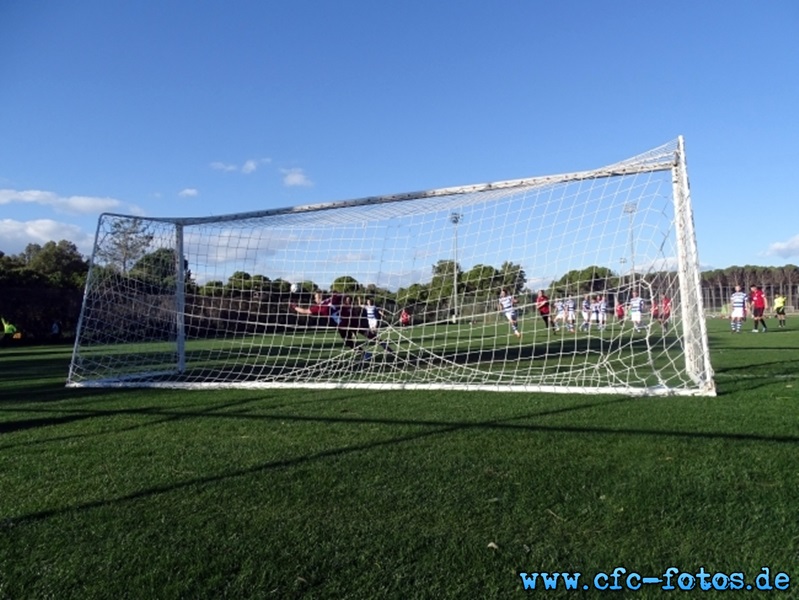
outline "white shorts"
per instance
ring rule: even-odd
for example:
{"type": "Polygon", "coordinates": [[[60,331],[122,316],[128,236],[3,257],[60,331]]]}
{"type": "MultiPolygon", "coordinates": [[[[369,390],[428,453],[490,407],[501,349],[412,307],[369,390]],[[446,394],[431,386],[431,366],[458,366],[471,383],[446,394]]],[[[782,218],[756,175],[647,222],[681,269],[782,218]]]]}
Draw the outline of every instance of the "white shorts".
{"type": "Polygon", "coordinates": [[[733,319],[738,318],[742,319],[743,317],[744,319],[744,310],[743,306],[738,308],[733,308],[732,311],[731,316],[733,319]]]}
{"type": "Polygon", "coordinates": [[[378,326],[378,321],[377,319],[369,318],[368,321],[368,325],[371,330],[377,330],[378,326]]]}

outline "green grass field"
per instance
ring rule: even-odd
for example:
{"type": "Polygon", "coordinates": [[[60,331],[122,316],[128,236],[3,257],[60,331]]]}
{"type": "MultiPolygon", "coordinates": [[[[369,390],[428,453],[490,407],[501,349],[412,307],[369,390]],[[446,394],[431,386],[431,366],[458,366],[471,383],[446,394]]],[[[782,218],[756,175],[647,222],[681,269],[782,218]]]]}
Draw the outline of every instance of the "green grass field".
{"type": "Polygon", "coordinates": [[[651,321],[648,334],[635,330],[629,321],[621,324],[612,319],[603,331],[594,326],[589,331],[547,328],[539,316],[530,313],[519,320],[522,338],[514,337],[504,315],[492,314],[474,321],[428,323],[406,328],[384,326],[375,340],[358,337],[360,351],[348,350],[333,327],[303,324],[295,327],[278,327],[274,331],[255,334],[230,332],[213,338],[187,338],[182,369],[178,369],[178,343],[149,338],[131,341],[103,340],[88,334],[82,337],[71,383],[83,385],[111,382],[133,384],[142,377],[166,387],[205,384],[255,388],[266,384],[308,382],[338,386],[380,384],[441,386],[448,384],[512,387],[526,391],[551,391],[551,387],[583,387],[613,390],[657,388],[694,394],[698,385],[686,374],[681,326],[664,327],[651,321]],[[367,361],[360,350],[370,353],[367,361]]]}
{"type": "MultiPolygon", "coordinates": [[[[771,595],[794,598],[799,587],[799,461],[799,330],[777,330],[772,319],[770,333],[730,335],[726,321],[708,321],[719,395],[714,398],[424,392],[265,390],[201,391],[64,388],[70,347],[0,348],[0,599],[187,598],[501,598],[525,596],[520,572],[581,572],[581,585],[591,585],[595,574],[619,567],[657,578],[670,566],[689,573],[742,573],[752,585],[763,566],[790,575],[790,590],[771,595]]],[[[542,597],[682,597],[650,585],[634,592],[527,591],[542,597]]],[[[727,597],[731,594],[695,591],[685,597],[727,597]]]]}

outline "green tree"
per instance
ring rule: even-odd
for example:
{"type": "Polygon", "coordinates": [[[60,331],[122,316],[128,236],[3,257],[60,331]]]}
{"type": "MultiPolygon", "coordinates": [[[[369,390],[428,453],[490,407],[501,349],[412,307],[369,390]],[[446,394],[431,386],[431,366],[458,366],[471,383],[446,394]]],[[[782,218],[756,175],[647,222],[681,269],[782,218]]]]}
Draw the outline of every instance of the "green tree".
{"type": "MultiPolygon", "coordinates": [[[[128,274],[151,287],[161,291],[174,290],[176,286],[177,276],[177,270],[176,251],[171,248],[161,248],[146,254],[134,263],[128,274]]],[[[190,281],[191,274],[188,268],[188,261],[184,258],[185,281],[190,281]]]]}
{"type": "Polygon", "coordinates": [[[594,265],[582,269],[572,270],[568,272],[552,284],[552,292],[561,295],[581,294],[597,292],[601,292],[613,287],[618,283],[615,275],[611,269],[594,265]]]}
{"type": "Polygon", "coordinates": [[[251,281],[251,285],[254,292],[261,293],[270,290],[270,279],[265,276],[260,274],[252,275],[251,281]]]}
{"type": "Polygon", "coordinates": [[[246,292],[251,291],[253,288],[252,276],[248,273],[244,271],[235,271],[228,279],[228,281],[225,287],[228,296],[239,296],[246,292]]]}
{"type": "Polygon", "coordinates": [[[33,243],[27,245],[24,251],[13,257],[0,255],[0,279],[8,285],[13,283],[17,285],[47,285],[55,287],[66,287],[81,288],[85,285],[86,275],[88,271],[88,263],[80,253],[74,243],[64,240],[57,242],[49,241],[43,246],[33,243]]]}
{"type": "Polygon", "coordinates": [[[223,295],[225,290],[225,284],[221,281],[210,281],[199,287],[199,293],[205,296],[218,297],[223,295]]]}
{"type": "Polygon", "coordinates": [[[525,272],[522,266],[509,261],[504,261],[499,271],[500,286],[504,288],[508,288],[511,293],[516,294],[520,293],[524,288],[527,280],[525,272]]]}
{"type": "Polygon", "coordinates": [[[450,299],[453,294],[454,286],[457,285],[459,291],[462,283],[462,270],[459,265],[455,261],[446,259],[447,260],[439,260],[432,268],[433,277],[429,287],[428,299],[433,300],[443,300],[450,299]]]}
{"type": "Polygon", "coordinates": [[[120,270],[123,274],[127,273],[133,264],[145,255],[154,237],[149,231],[141,219],[133,217],[115,218],[111,223],[110,229],[98,243],[95,254],[97,259],[120,270]]]}
{"type": "Polygon", "coordinates": [[[350,276],[340,276],[334,280],[331,286],[331,291],[342,293],[357,293],[361,288],[361,286],[355,278],[350,276]]]}
{"type": "Polygon", "coordinates": [[[30,260],[29,267],[45,276],[52,285],[59,287],[73,287],[80,288],[84,286],[89,266],[88,261],[84,259],[74,243],[66,240],[62,240],[58,242],[49,241],[36,252],[30,260]]]}
{"type": "Polygon", "coordinates": [[[298,285],[301,292],[306,293],[312,293],[318,290],[320,288],[313,281],[307,280],[305,281],[297,282],[298,285]]]}
{"type": "Polygon", "coordinates": [[[477,264],[463,275],[463,282],[467,292],[488,292],[500,286],[501,278],[501,273],[496,268],[487,265],[477,264]]]}
{"type": "Polygon", "coordinates": [[[4,287],[19,286],[23,286],[29,283],[41,281],[42,276],[28,268],[27,264],[27,260],[24,253],[16,255],[6,255],[0,251],[0,281],[4,287]]]}
{"type": "Polygon", "coordinates": [[[289,293],[290,289],[291,283],[281,278],[277,278],[271,282],[272,293],[285,294],[289,293]]]}
{"type": "Polygon", "coordinates": [[[397,304],[403,307],[411,306],[420,303],[426,302],[429,294],[429,286],[423,284],[415,283],[407,288],[401,288],[396,295],[397,304]]]}

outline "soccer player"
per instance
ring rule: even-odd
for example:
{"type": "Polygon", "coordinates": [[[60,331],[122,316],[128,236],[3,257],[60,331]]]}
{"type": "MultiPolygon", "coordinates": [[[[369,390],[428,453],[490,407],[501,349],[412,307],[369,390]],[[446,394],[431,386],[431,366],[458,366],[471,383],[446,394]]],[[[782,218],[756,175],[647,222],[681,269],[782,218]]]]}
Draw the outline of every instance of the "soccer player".
{"type": "Polygon", "coordinates": [[[591,316],[591,321],[597,324],[600,330],[604,330],[605,327],[607,306],[602,295],[597,295],[590,304],[591,316]]]}
{"type": "Polygon", "coordinates": [[[623,323],[625,316],[625,308],[623,302],[617,302],[615,309],[615,314],[617,322],[623,323]]]}
{"type": "Polygon", "coordinates": [[[735,286],[735,291],[731,296],[731,332],[740,334],[742,323],[745,317],[745,312],[747,301],[747,297],[746,293],[742,292],[740,284],[735,286]]]}
{"type": "Polygon", "coordinates": [[[785,309],[786,299],[784,295],[780,294],[774,297],[773,307],[778,320],[778,327],[783,328],[785,327],[786,316],[785,315],[785,309]]]}
{"type": "Polygon", "coordinates": [[[382,316],[380,309],[374,305],[374,301],[370,298],[366,298],[365,310],[369,328],[370,331],[377,333],[380,320],[382,316]]]}
{"type": "MultiPolygon", "coordinates": [[[[289,308],[298,314],[322,317],[327,317],[334,326],[347,347],[354,350],[360,349],[356,344],[358,334],[362,335],[368,340],[374,339],[377,335],[367,328],[361,327],[360,316],[353,310],[351,297],[335,293],[325,298],[321,292],[315,292],[314,298],[315,303],[308,308],[301,307],[291,304],[289,308]]],[[[364,358],[371,357],[366,352],[364,358]]]]}
{"type": "Polygon", "coordinates": [[[583,319],[583,323],[581,325],[581,330],[587,331],[590,329],[591,309],[591,304],[590,295],[586,294],[583,299],[581,309],[581,314],[583,319]]]}
{"type": "Polygon", "coordinates": [[[407,308],[403,308],[400,315],[400,324],[402,327],[406,327],[410,326],[411,322],[411,315],[407,308]]]}
{"type": "Polygon", "coordinates": [[[562,299],[556,298],[554,303],[555,311],[555,315],[553,321],[555,332],[559,331],[562,326],[565,327],[566,325],[566,313],[565,304],[562,299]]]}
{"type": "Polygon", "coordinates": [[[2,345],[5,345],[11,341],[17,332],[17,328],[11,323],[4,318],[0,317],[0,322],[2,322],[3,335],[2,340],[2,345]]]}
{"type": "Polygon", "coordinates": [[[565,299],[566,316],[567,328],[569,332],[575,332],[576,312],[576,304],[574,299],[569,297],[565,299]]]}
{"type": "Polygon", "coordinates": [[[541,317],[544,322],[547,329],[550,327],[550,304],[549,299],[545,294],[544,290],[539,290],[538,295],[536,301],[536,306],[541,317]]]}
{"type": "Polygon", "coordinates": [[[638,291],[634,290],[628,303],[630,318],[636,332],[641,331],[642,321],[645,304],[643,298],[641,298],[638,291]]]}
{"type": "Polygon", "coordinates": [[[517,314],[515,306],[518,302],[513,295],[509,294],[507,290],[503,288],[500,292],[499,299],[499,309],[506,317],[514,334],[518,338],[522,337],[518,329],[517,314]]]}
{"type": "Polygon", "coordinates": [[[763,333],[767,332],[767,328],[764,316],[765,311],[768,307],[766,298],[760,286],[752,285],[750,288],[749,302],[753,317],[754,320],[752,332],[757,333],[758,331],[758,324],[762,325],[763,333]]]}
{"type": "Polygon", "coordinates": [[[660,308],[657,302],[653,302],[653,304],[650,311],[650,317],[652,322],[661,320],[660,319],[660,308]]]}
{"type": "Polygon", "coordinates": [[[661,296],[660,307],[660,322],[662,327],[664,331],[668,329],[671,312],[671,299],[667,296],[661,296]]]}
{"type": "Polygon", "coordinates": [[[597,298],[599,310],[598,317],[598,322],[600,326],[600,330],[604,330],[606,328],[607,316],[607,303],[604,295],[598,295],[597,298]]]}

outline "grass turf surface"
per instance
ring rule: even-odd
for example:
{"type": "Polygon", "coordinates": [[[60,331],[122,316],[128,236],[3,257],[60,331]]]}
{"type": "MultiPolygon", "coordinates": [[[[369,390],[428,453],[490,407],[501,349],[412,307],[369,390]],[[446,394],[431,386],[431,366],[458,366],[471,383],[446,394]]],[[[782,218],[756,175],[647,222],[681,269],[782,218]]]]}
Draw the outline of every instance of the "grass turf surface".
{"type": "MultiPolygon", "coordinates": [[[[719,390],[717,398],[651,398],[439,392],[259,390],[206,391],[64,389],[70,349],[62,347],[3,348],[0,354],[0,598],[501,598],[523,594],[520,572],[580,572],[589,586],[595,573],[619,566],[655,577],[672,565],[686,572],[743,572],[750,584],[765,565],[799,580],[795,567],[799,544],[797,447],[799,443],[799,331],[771,329],[768,334],[729,334],[726,321],[710,320],[712,357],[719,390]]],[[[652,585],[629,595],[639,598],[667,596],[652,585]]],[[[576,596],[561,590],[540,592],[550,598],[576,596]]],[[[602,597],[608,594],[592,590],[577,595],[602,597]]]]}

